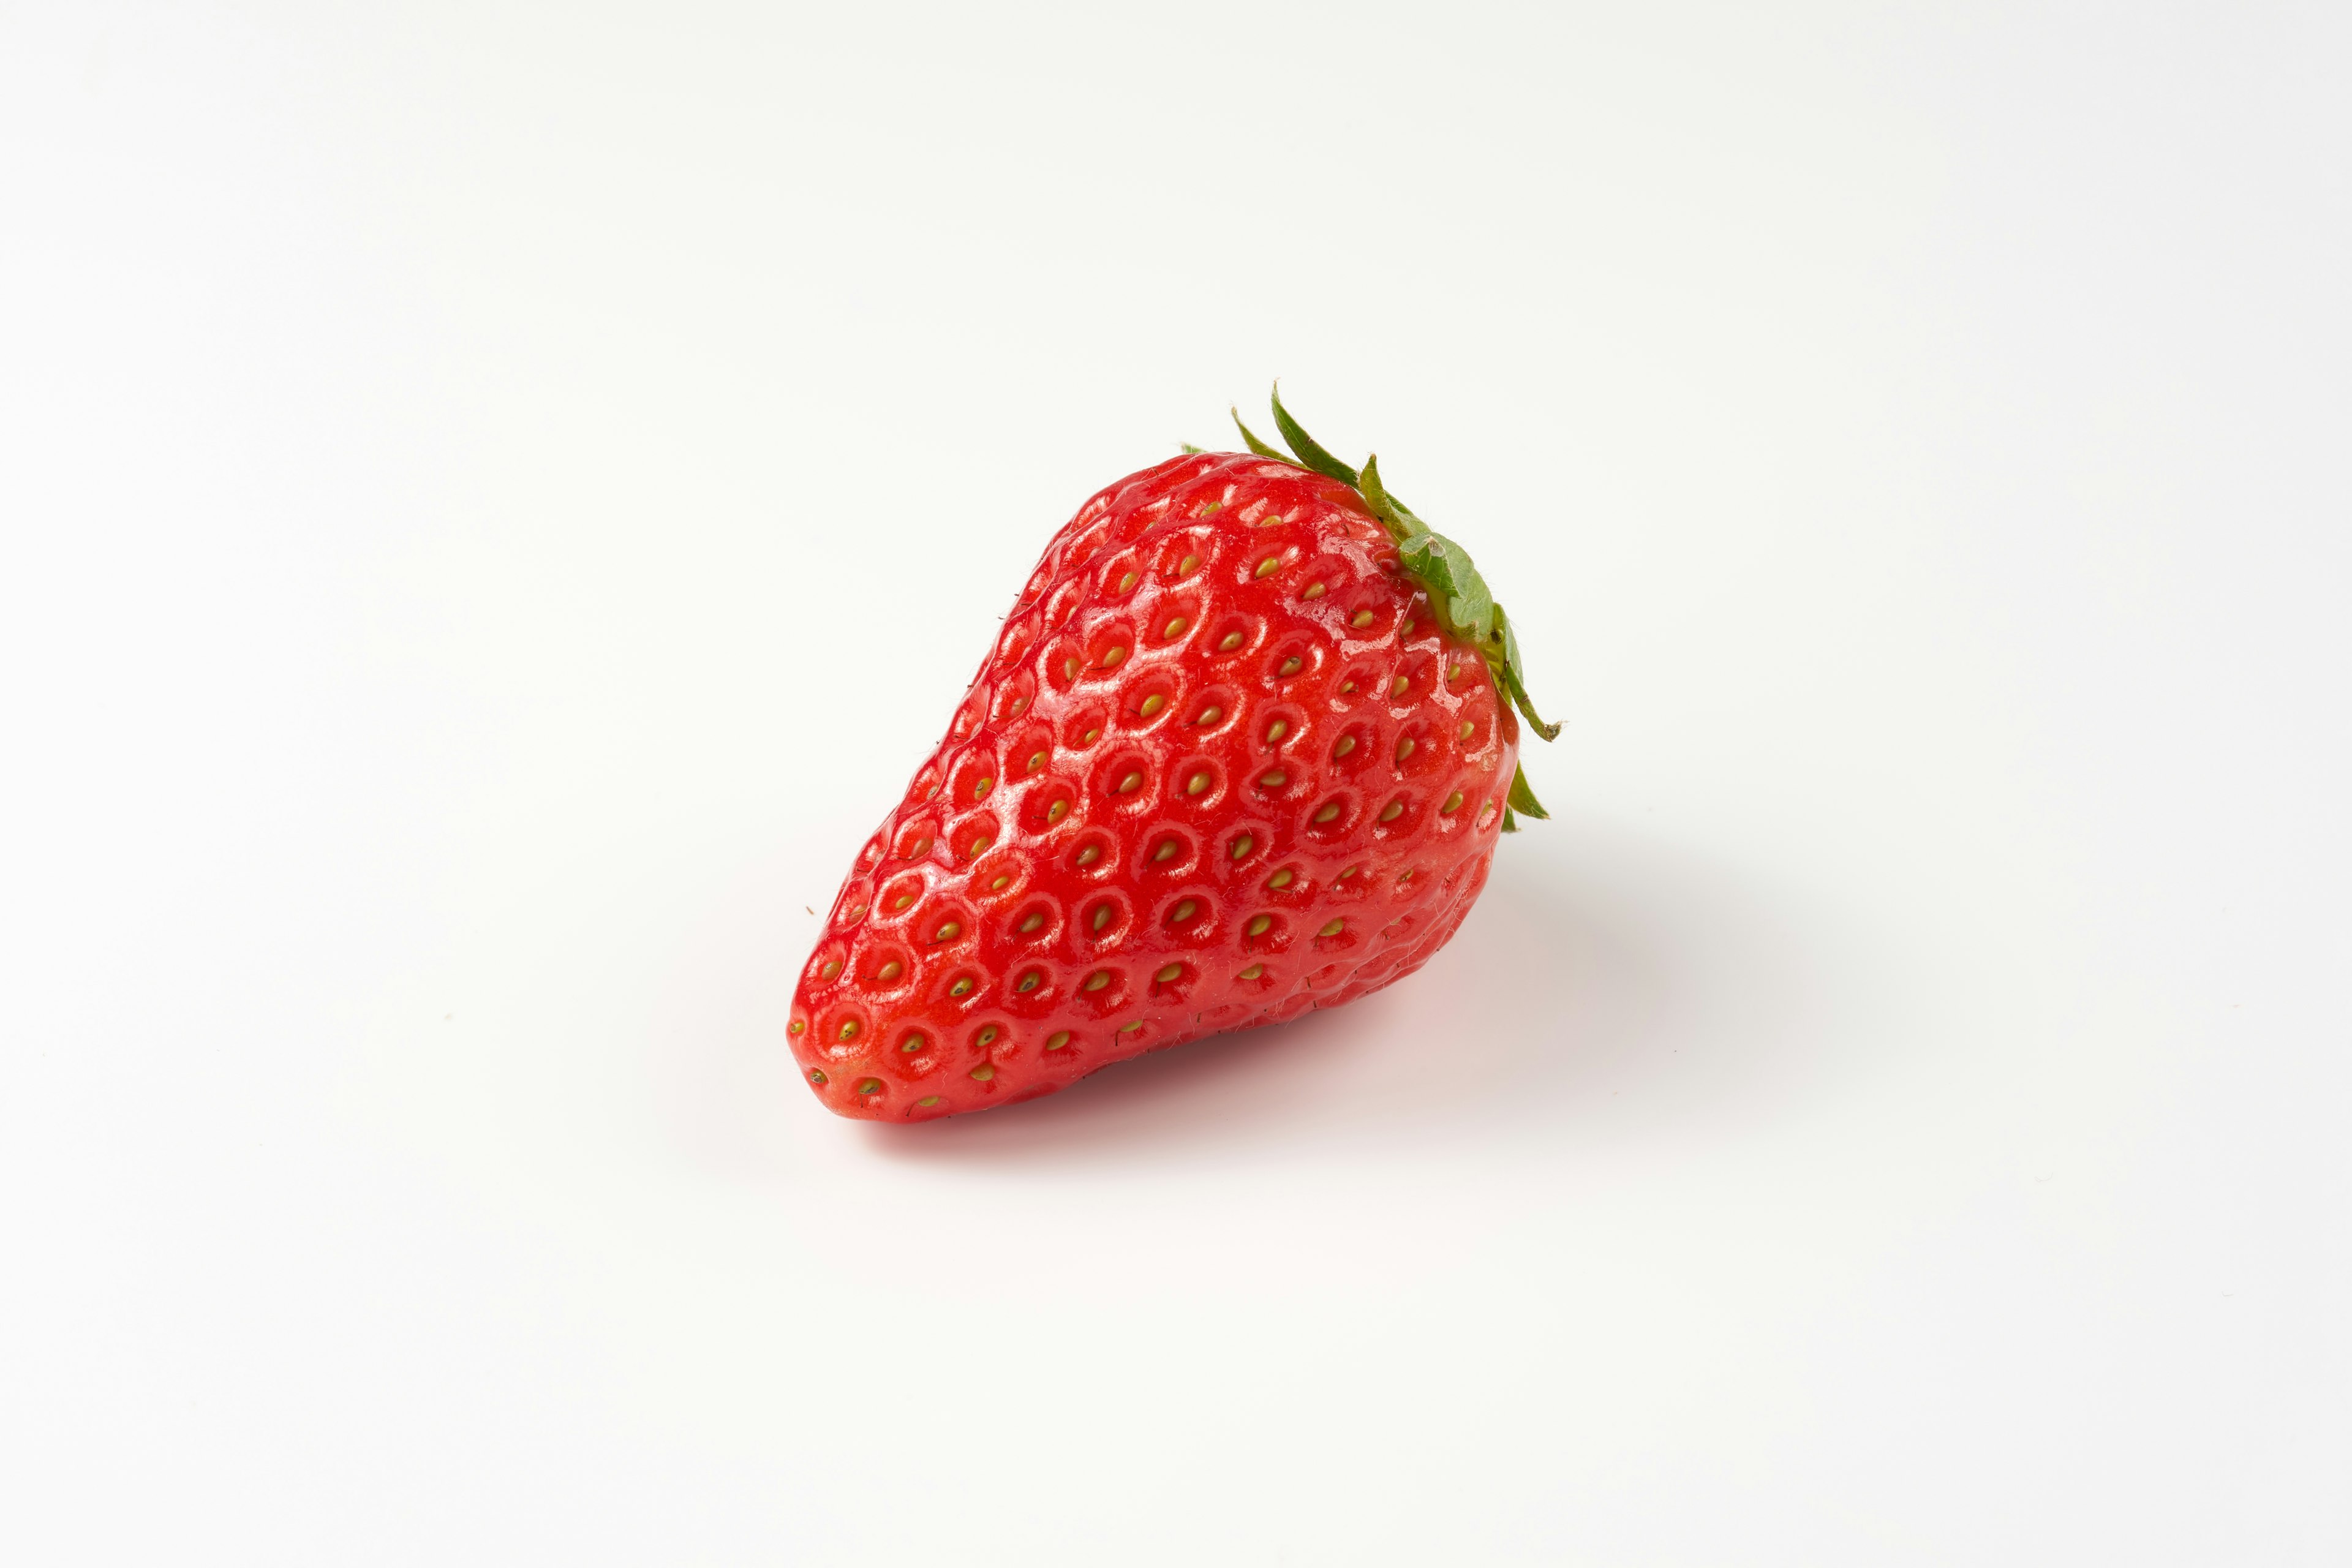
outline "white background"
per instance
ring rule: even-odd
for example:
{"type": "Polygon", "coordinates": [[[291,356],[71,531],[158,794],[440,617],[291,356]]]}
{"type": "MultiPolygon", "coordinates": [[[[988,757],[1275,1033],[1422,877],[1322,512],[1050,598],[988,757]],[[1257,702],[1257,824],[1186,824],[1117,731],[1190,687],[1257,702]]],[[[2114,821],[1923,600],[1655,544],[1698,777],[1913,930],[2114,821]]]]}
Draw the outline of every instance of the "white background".
{"type": "Polygon", "coordinates": [[[2352,26],[2341,5],[951,8],[467,4],[0,7],[0,1555],[18,1563],[2340,1563],[2352,1559],[2352,940],[2347,608],[2352,26]],[[1535,694],[1570,728],[1528,764],[1555,816],[1511,841],[1461,938],[1412,982],[1342,1012],[1129,1065],[1052,1101],[912,1131],[836,1121],[796,1084],[782,1040],[792,976],[847,859],[932,742],[1045,539],[1095,488],[1224,428],[1276,375],[1310,426],[1472,546],[1520,626],[1535,694]]]}

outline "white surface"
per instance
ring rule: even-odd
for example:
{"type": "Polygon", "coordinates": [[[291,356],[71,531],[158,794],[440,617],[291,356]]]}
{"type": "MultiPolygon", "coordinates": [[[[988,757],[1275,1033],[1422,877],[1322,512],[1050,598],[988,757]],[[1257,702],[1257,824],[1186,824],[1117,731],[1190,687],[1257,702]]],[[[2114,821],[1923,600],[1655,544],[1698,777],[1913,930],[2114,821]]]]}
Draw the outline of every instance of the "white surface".
{"type": "Polygon", "coordinates": [[[1742,8],[915,11],[451,6],[14,6],[0,14],[0,654],[7,742],[0,1126],[0,1558],[29,1563],[2340,1563],[2352,1559],[2352,1019],[2347,912],[2347,22],[2341,7],[1742,8]],[[1520,623],[1536,692],[1571,728],[1530,767],[1556,817],[1512,841],[1462,939],[1414,981],[1343,1013],[1119,1068],[1055,1101],[909,1133],[835,1121],[795,1084],[781,1041],[793,970],[851,851],[929,746],[1045,538],[1096,487],[1221,427],[1276,372],[1308,422],[1470,543],[1520,623]]]}

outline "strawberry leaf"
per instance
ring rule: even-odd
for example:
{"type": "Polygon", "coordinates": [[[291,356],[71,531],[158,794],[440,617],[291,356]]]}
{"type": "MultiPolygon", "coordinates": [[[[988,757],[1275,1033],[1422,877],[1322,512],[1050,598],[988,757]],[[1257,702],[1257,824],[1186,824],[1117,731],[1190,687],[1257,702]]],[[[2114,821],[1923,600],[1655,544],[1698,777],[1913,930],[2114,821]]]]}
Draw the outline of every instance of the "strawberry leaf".
{"type": "Polygon", "coordinates": [[[1249,450],[1258,456],[1297,465],[1297,459],[1262,441],[1239,418],[1237,408],[1231,410],[1235,425],[1249,450]]]}
{"type": "Polygon", "coordinates": [[[1294,419],[1281,403],[1276,382],[1271,400],[1272,409],[1278,429],[1294,452],[1300,465],[1351,486],[1359,484],[1357,472],[1323,448],[1294,419]]]}

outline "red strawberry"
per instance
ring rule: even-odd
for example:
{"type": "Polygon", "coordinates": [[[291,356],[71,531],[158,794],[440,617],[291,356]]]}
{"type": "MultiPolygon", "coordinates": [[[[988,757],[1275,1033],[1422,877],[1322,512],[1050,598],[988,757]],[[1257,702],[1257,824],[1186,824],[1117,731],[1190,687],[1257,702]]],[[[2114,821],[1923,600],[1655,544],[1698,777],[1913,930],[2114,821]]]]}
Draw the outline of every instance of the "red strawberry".
{"type": "Polygon", "coordinates": [[[1528,705],[1509,626],[1466,557],[1383,492],[1374,459],[1352,471],[1299,429],[1276,396],[1273,412],[1295,459],[1241,430],[1250,455],[1193,451],[1121,480],[1089,500],[1051,542],[938,748],[856,862],[797,987],[788,1028],[799,1067],[824,1103],[843,1115],[896,1121],[938,1117],[1042,1095],[1139,1053],[1343,1004],[1412,973],[1451,937],[1483,887],[1499,832],[1542,812],[1517,770],[1513,701],[1548,740],[1555,733],[1528,705]]]}

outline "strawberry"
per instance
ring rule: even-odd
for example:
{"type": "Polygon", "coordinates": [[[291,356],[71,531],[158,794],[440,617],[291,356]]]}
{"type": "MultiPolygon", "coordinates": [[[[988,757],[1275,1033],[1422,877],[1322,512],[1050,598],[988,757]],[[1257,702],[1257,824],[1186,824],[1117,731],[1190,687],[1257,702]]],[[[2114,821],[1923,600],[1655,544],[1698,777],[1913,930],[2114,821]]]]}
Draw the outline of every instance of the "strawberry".
{"type": "Polygon", "coordinates": [[[1384,491],[1374,458],[1352,470],[1312,440],[1281,405],[1272,407],[1289,455],[1264,444],[1235,417],[1248,453],[1186,453],[1115,483],[1086,502],[1047,547],[937,749],[856,860],[799,982],[787,1026],[799,1068],[822,1101],[841,1115],[891,1121],[929,1119],[1034,1098],[1139,1053],[1344,1004],[1413,972],[1454,934],[1484,885],[1499,833],[1543,812],[1518,770],[1516,706],[1548,741],[1557,733],[1528,704],[1510,625],[1466,556],[1384,491]]]}

